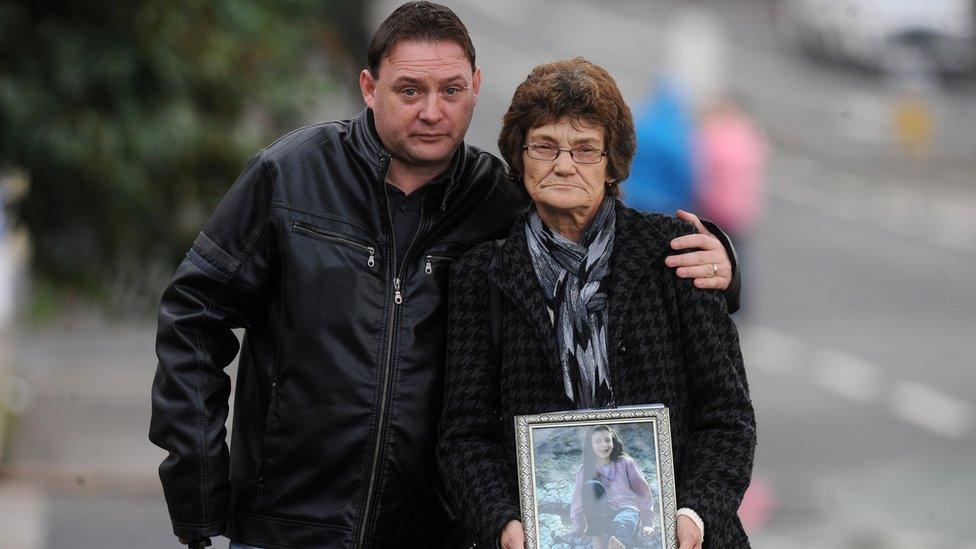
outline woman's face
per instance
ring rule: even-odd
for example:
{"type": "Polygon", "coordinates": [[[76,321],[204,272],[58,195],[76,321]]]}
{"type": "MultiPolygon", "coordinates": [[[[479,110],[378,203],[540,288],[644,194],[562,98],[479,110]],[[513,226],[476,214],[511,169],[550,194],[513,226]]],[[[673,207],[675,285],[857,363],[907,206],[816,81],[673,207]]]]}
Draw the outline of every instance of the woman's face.
{"type": "Polygon", "coordinates": [[[599,460],[604,461],[609,460],[613,449],[613,440],[611,434],[606,431],[597,431],[591,435],[591,443],[594,454],[599,460]]]}
{"type": "MultiPolygon", "coordinates": [[[[555,212],[595,213],[604,197],[608,180],[607,161],[605,155],[595,164],[576,163],[565,150],[554,160],[541,160],[530,157],[528,151],[523,151],[523,180],[528,193],[536,205],[555,212]]],[[[526,146],[543,145],[564,149],[594,148],[601,151],[605,148],[603,127],[564,117],[552,123],[527,130],[526,146]]]]}

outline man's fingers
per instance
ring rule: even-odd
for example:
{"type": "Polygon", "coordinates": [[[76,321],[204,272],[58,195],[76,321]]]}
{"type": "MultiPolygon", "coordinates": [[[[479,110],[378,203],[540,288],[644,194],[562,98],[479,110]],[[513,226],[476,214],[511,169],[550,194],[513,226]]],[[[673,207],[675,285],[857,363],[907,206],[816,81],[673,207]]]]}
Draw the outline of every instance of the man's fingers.
{"type": "Polygon", "coordinates": [[[730,280],[728,278],[717,276],[718,277],[704,278],[696,278],[693,280],[693,284],[696,288],[703,289],[726,290],[730,284],[730,280]]]}
{"type": "Polygon", "coordinates": [[[692,223],[700,233],[708,235],[712,234],[705,227],[701,222],[697,215],[680,209],[676,213],[676,217],[684,221],[692,223]]]}
{"type": "Polygon", "coordinates": [[[721,246],[721,242],[713,236],[702,234],[690,234],[675,238],[670,242],[671,248],[676,250],[691,249],[696,248],[706,250],[710,250],[721,246]]]}
{"type": "Polygon", "coordinates": [[[666,264],[670,267],[687,267],[707,265],[714,263],[719,264],[720,258],[719,254],[707,251],[697,251],[674,255],[666,257],[666,264]]]}
{"type": "Polygon", "coordinates": [[[676,275],[680,278],[690,278],[699,279],[718,278],[729,277],[730,273],[720,265],[715,264],[719,268],[717,272],[713,268],[711,263],[704,265],[698,265],[685,267],[681,267],[676,270],[676,275]]]}

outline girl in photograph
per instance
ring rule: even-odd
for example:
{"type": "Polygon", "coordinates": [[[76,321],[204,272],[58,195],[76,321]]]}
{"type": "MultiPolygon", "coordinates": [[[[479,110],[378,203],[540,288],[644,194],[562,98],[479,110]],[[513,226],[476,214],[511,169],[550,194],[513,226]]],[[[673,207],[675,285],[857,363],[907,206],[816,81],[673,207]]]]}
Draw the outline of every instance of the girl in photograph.
{"type": "Polygon", "coordinates": [[[588,429],[582,443],[583,461],[576,474],[575,485],[570,515],[575,536],[593,536],[594,549],[620,549],[633,546],[638,542],[641,533],[649,536],[653,531],[654,515],[653,494],[637,462],[624,451],[623,445],[617,433],[608,425],[595,425],[588,429]]]}

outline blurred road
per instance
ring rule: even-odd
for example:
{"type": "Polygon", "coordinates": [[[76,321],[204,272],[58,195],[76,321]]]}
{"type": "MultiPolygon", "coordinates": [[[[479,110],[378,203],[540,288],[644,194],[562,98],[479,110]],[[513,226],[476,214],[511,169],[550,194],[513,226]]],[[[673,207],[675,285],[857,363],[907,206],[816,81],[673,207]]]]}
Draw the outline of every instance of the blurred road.
{"type": "MultiPolygon", "coordinates": [[[[762,1],[705,2],[719,10],[731,33],[730,87],[767,132],[772,145],[766,217],[744,249],[745,302],[739,323],[759,424],[756,477],[765,489],[759,502],[770,514],[754,513],[753,545],[758,548],[812,548],[875,549],[976,547],[971,531],[976,505],[976,377],[973,373],[976,331],[976,189],[976,133],[967,125],[976,119],[976,89],[971,82],[932,92],[929,101],[935,115],[936,145],[929,160],[914,166],[899,153],[892,136],[891,113],[897,94],[890,81],[839,68],[817,65],[776,43],[762,1]]],[[[79,317],[64,324],[18,334],[16,362],[21,376],[35,387],[34,402],[12,444],[7,477],[0,478],[0,549],[174,547],[154,469],[164,455],[145,440],[149,388],[155,363],[151,326],[109,326],[96,319],[79,317]]],[[[618,0],[598,5],[580,1],[447,0],[471,29],[485,81],[468,141],[493,150],[499,122],[516,84],[539,62],[581,54],[612,71],[629,101],[642,99],[661,53],[657,35],[676,1],[618,0]]],[[[377,1],[377,22],[398,3],[377,1]]]]}

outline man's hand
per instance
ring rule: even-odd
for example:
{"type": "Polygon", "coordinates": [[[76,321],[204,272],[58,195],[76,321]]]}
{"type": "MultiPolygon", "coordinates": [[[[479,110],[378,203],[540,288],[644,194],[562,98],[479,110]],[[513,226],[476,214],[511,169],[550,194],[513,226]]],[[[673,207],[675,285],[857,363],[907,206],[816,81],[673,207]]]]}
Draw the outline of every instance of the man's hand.
{"type": "Polygon", "coordinates": [[[667,256],[664,261],[668,267],[677,268],[676,275],[681,278],[693,278],[695,287],[702,289],[716,289],[724,291],[729,287],[732,279],[732,264],[724,247],[716,236],[707,230],[696,215],[679,209],[676,214],[679,219],[693,223],[700,234],[685,235],[674,239],[670,243],[673,250],[697,249],[697,251],[667,256]]]}
{"type": "Polygon", "coordinates": [[[520,521],[512,520],[507,523],[500,537],[500,544],[503,549],[525,549],[525,540],[523,527],[520,521]]]}
{"type": "Polygon", "coordinates": [[[677,538],[679,545],[679,549],[702,549],[702,533],[692,519],[684,515],[679,515],[677,522],[677,538]]]}

